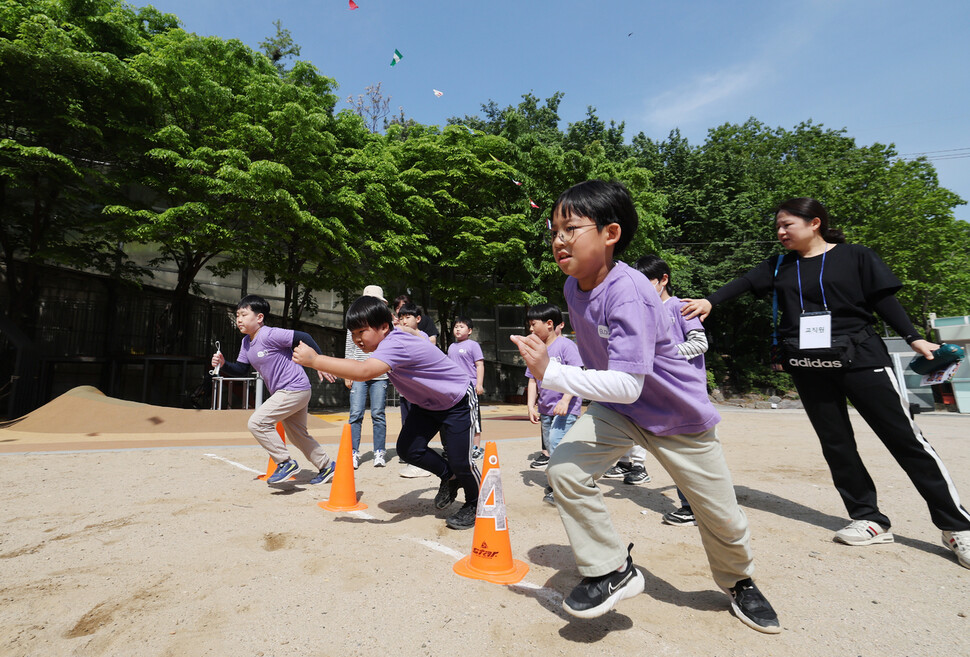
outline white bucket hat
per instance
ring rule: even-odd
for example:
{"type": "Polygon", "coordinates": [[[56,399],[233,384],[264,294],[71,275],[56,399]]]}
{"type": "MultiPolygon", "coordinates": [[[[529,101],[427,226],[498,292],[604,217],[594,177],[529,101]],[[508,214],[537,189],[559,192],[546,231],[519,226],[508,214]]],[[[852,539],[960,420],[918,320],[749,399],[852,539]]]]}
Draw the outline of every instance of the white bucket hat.
{"type": "Polygon", "coordinates": [[[387,301],[384,297],[383,290],[381,286],[373,285],[368,285],[363,289],[362,296],[368,296],[378,298],[387,304],[387,301]]]}

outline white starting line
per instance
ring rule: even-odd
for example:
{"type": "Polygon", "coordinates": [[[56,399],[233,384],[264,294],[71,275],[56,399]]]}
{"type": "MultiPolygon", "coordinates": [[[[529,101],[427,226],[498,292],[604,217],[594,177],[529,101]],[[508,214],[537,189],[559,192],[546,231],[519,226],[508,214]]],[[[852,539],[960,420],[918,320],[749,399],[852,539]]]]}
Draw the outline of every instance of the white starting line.
{"type": "Polygon", "coordinates": [[[204,454],[204,456],[216,459],[227,463],[243,470],[254,473],[258,474],[262,474],[262,472],[255,470],[244,465],[239,463],[214,454],[204,454]]]}

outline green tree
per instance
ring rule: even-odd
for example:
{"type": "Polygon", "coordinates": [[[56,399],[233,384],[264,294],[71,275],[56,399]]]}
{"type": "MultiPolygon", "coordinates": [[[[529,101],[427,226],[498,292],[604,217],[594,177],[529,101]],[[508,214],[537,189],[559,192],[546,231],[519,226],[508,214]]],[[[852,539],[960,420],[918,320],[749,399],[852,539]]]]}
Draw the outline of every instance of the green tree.
{"type": "Polygon", "coordinates": [[[144,49],[151,34],[174,23],[174,17],[153,11],[138,13],[119,1],[105,0],[98,2],[5,2],[0,5],[0,241],[10,315],[30,334],[36,323],[40,293],[39,267],[44,264],[68,265],[128,275],[135,271],[118,247],[118,234],[100,217],[99,207],[120,197],[123,173],[136,156],[144,126],[152,117],[150,86],[131,72],[124,60],[144,49]]]}
{"type": "MultiPolygon", "coordinates": [[[[809,196],[819,199],[829,208],[834,224],[844,229],[850,239],[875,248],[908,285],[898,296],[915,319],[920,322],[930,310],[931,300],[942,298],[935,282],[954,287],[962,278],[965,231],[953,222],[952,209],[961,199],[938,187],[933,169],[925,163],[894,163],[894,149],[880,144],[859,147],[843,130],[833,130],[807,121],[790,130],[768,127],[753,118],[741,125],[727,124],[710,130],[703,146],[691,147],[674,131],[665,142],[655,143],[640,135],[634,139],[637,161],[659,167],[656,178],[660,190],[668,193],[669,248],[687,260],[688,269],[677,277],[681,296],[704,296],[772,254],[783,252],[775,237],[773,209],[788,197],[809,196]],[[953,260],[947,256],[928,258],[944,241],[955,245],[953,260]],[[914,248],[913,235],[926,235],[925,249],[914,248]]],[[[721,382],[726,376],[742,391],[754,387],[783,387],[789,384],[785,376],[770,372],[767,363],[771,318],[770,301],[744,296],[719,309],[708,319],[707,328],[713,347],[707,360],[721,382]]]]}
{"type": "Polygon", "coordinates": [[[402,181],[413,191],[406,199],[402,213],[409,218],[415,232],[424,236],[421,252],[406,275],[411,286],[426,291],[436,300],[439,316],[444,320],[451,317],[455,308],[463,308],[474,299],[486,304],[521,303],[526,299],[529,278],[522,264],[526,257],[527,232],[523,215],[527,200],[508,174],[508,169],[501,160],[510,145],[503,137],[472,134],[462,127],[449,126],[441,134],[436,129],[412,126],[403,140],[404,127],[393,125],[388,128],[387,140],[402,181]]]}
{"type": "Polygon", "coordinates": [[[235,40],[201,37],[174,29],[154,36],[148,50],[133,57],[130,64],[152,87],[163,119],[149,138],[152,147],[145,153],[143,164],[146,173],[141,183],[156,196],[145,203],[118,204],[105,209],[106,215],[126,220],[128,240],[155,246],[161,255],[152,263],[173,262],[178,276],[172,304],[171,321],[162,350],[180,352],[185,328],[185,307],[197,275],[217,255],[230,253],[267,225],[261,212],[267,204],[279,208],[290,202],[275,187],[285,173],[276,161],[265,158],[273,136],[252,112],[269,110],[258,103],[262,85],[285,85],[268,59],[235,40]]]}
{"type": "Polygon", "coordinates": [[[270,60],[277,69],[280,75],[285,75],[287,71],[283,60],[290,57],[299,57],[301,50],[300,45],[295,42],[289,29],[283,28],[281,20],[276,20],[273,24],[276,29],[275,35],[260,42],[260,47],[262,51],[270,60]]]}
{"type": "MultiPolygon", "coordinates": [[[[322,76],[308,63],[298,62],[282,85],[264,78],[250,85],[246,93],[247,113],[260,123],[267,137],[252,154],[267,175],[257,175],[258,185],[264,187],[258,195],[259,230],[242,236],[231,257],[214,268],[215,272],[225,274],[244,266],[262,271],[268,284],[284,286],[284,319],[297,321],[306,310],[315,311],[314,290],[330,288],[333,281],[350,277],[360,258],[351,241],[351,234],[334,201],[339,194],[338,138],[334,133],[333,108],[337,98],[331,93],[334,82],[322,76]]],[[[255,163],[244,175],[254,175],[255,163]]]]}

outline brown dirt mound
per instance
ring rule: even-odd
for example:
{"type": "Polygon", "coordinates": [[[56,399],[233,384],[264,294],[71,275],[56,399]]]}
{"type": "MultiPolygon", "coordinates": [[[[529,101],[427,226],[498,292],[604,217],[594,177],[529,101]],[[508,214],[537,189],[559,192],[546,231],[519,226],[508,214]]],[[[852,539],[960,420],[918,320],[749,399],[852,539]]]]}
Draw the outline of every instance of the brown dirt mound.
{"type": "MultiPolygon", "coordinates": [[[[38,433],[77,434],[96,436],[107,434],[173,434],[248,433],[247,422],[253,410],[203,410],[162,407],[108,397],[96,388],[82,385],[67,392],[25,416],[7,424],[4,428],[17,432],[38,433]]],[[[308,424],[311,430],[329,428],[331,423],[310,416],[308,424]]]]}

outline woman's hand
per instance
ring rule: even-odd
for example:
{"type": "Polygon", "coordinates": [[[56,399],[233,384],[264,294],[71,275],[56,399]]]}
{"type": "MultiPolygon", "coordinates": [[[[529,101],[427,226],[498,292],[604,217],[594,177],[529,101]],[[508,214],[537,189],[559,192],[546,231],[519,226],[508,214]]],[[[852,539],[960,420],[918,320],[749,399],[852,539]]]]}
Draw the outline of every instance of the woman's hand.
{"type": "Polygon", "coordinates": [[[686,298],[681,300],[683,304],[681,308],[681,313],[686,319],[690,319],[698,315],[702,323],[710,313],[712,309],[712,304],[705,299],[690,299],[686,298]]]}
{"type": "Polygon", "coordinates": [[[933,360],[934,357],[932,352],[940,348],[939,344],[932,343],[924,339],[918,339],[910,343],[910,347],[917,353],[923,356],[928,360],[933,360]]]}

